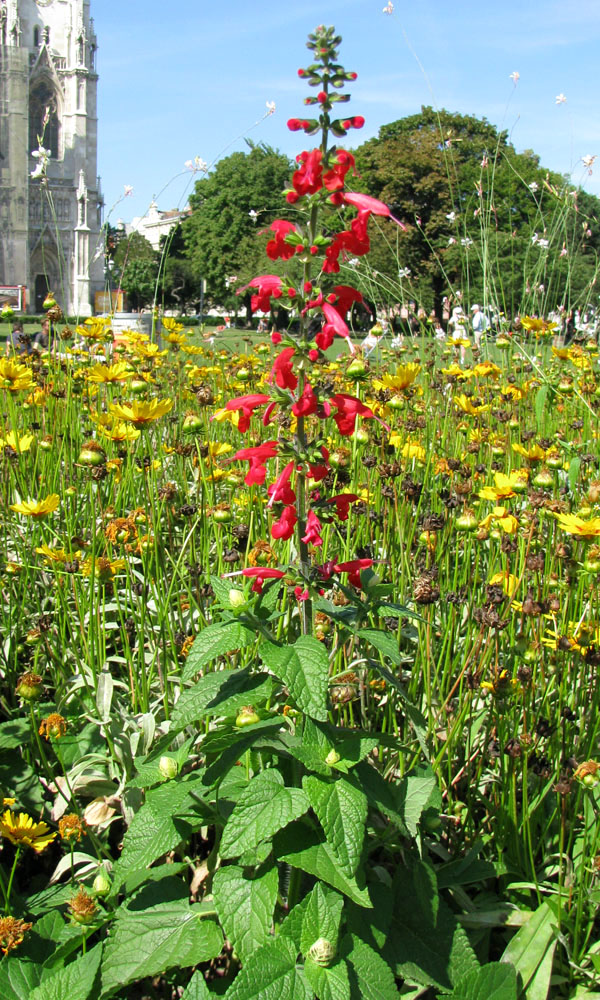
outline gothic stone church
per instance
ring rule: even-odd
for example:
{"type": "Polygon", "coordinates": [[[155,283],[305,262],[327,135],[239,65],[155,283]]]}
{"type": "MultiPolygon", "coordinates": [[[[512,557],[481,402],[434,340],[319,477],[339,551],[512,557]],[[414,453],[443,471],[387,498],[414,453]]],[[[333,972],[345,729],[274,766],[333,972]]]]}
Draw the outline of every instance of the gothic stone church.
{"type": "Polygon", "coordinates": [[[39,312],[47,290],[51,289],[67,315],[90,316],[95,292],[103,289],[102,201],[97,173],[97,105],[96,42],[89,0],[0,0],[0,285],[25,285],[28,311],[39,312]],[[32,178],[41,159],[31,155],[41,146],[50,153],[44,175],[32,178]]]}

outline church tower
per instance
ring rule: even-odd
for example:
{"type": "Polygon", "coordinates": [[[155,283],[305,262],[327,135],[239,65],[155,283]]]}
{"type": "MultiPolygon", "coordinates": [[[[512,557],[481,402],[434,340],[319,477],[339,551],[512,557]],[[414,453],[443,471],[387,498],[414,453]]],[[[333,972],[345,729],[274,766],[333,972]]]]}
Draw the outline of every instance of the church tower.
{"type": "Polygon", "coordinates": [[[97,96],[96,41],[89,0],[0,0],[0,285],[26,285],[29,312],[39,312],[47,290],[51,289],[66,314],[84,317],[91,314],[94,293],[103,289],[102,199],[97,171],[97,96]]]}

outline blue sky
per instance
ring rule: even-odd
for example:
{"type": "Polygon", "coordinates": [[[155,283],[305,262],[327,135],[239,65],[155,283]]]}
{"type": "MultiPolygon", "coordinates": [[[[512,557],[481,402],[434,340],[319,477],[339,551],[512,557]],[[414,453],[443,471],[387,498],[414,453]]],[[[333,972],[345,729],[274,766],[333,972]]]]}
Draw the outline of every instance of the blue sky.
{"type": "Polygon", "coordinates": [[[99,46],[99,168],[110,222],[143,214],[154,196],[162,210],[184,205],[194,180],[183,164],[197,155],[208,163],[245,146],[243,136],[267,143],[292,156],[305,147],[302,133],[289,133],[286,120],[303,114],[303,98],[308,91],[295,72],[310,61],[305,36],[319,23],[334,24],[343,38],[341,62],[358,73],[347,112],[366,117],[365,129],[350,134],[354,145],[378,133],[379,126],[418,111],[423,103],[481,117],[508,131],[517,150],[533,149],[546,167],[567,174],[590,191],[600,196],[600,59],[600,3],[596,0],[502,0],[456,0],[396,0],[391,16],[382,12],[385,0],[328,0],[286,4],[272,0],[232,0],[210,4],[203,0],[91,0],[99,46]],[[580,160],[585,155],[598,155],[591,177],[580,160]],[[264,118],[268,100],[276,103],[276,113],[264,118]],[[134,194],[121,201],[125,184],[133,186],[134,194]],[[521,76],[516,86],[509,76],[516,70],[521,76]],[[565,94],[567,103],[555,104],[558,94],[565,94]]]}

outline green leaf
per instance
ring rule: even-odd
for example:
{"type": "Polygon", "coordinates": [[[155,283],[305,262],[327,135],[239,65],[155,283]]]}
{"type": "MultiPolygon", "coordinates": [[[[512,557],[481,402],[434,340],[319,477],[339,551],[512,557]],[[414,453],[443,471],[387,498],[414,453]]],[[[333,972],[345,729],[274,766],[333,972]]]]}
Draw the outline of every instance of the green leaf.
{"type": "Polygon", "coordinates": [[[339,932],[344,902],[343,897],[322,884],[318,883],[303,901],[304,905],[303,909],[299,943],[302,954],[306,957],[311,947],[319,938],[323,938],[330,942],[336,951],[338,947],[339,932]]]}
{"type": "Polygon", "coordinates": [[[535,1000],[546,997],[549,987],[552,962],[556,942],[553,924],[555,920],[553,912],[545,901],[531,915],[528,921],[514,936],[507,946],[500,961],[511,964],[521,977],[523,992],[535,1000]],[[540,977],[532,990],[539,970],[540,977]]]}
{"type": "Polygon", "coordinates": [[[215,874],[213,880],[213,892],[215,907],[224,931],[242,962],[246,962],[258,948],[267,943],[269,939],[274,909],[278,891],[278,876],[276,868],[272,867],[253,877],[246,877],[243,868],[233,865],[220,868],[215,874]]]}
{"type": "Polygon", "coordinates": [[[134,761],[137,773],[134,777],[127,782],[127,788],[137,787],[142,788],[148,788],[158,783],[164,783],[167,779],[160,771],[159,764],[162,757],[166,756],[176,761],[179,771],[188,760],[190,748],[196,737],[187,738],[177,750],[164,752],[162,749],[142,759],[134,761]]]}
{"type": "Polygon", "coordinates": [[[303,780],[303,787],[324,831],[327,840],[342,870],[350,877],[354,876],[360,862],[363,848],[368,805],[365,794],[342,777],[332,780],[323,779],[314,775],[308,775],[303,780]]]}
{"type": "Polygon", "coordinates": [[[211,1000],[213,996],[206,985],[203,975],[201,971],[196,971],[193,975],[184,992],[181,1000],[211,1000]]]}
{"type": "Polygon", "coordinates": [[[403,836],[408,836],[408,831],[402,811],[402,803],[399,799],[400,793],[399,788],[407,780],[403,778],[398,787],[384,779],[377,769],[365,761],[361,761],[353,770],[353,777],[359,784],[365,794],[371,806],[379,810],[393,822],[403,836]]]}
{"type": "Polygon", "coordinates": [[[544,412],[549,392],[549,387],[548,383],[544,383],[536,392],[535,401],[535,414],[538,431],[542,431],[545,426],[544,412]]]}
{"type": "Polygon", "coordinates": [[[399,995],[395,983],[395,978],[390,968],[379,953],[358,937],[353,935],[350,937],[351,949],[347,955],[347,960],[350,966],[351,974],[352,996],[362,1000],[397,1000],[399,995]]]}
{"type": "Polygon", "coordinates": [[[300,636],[292,646],[277,645],[266,641],[259,646],[259,653],[263,662],[288,688],[292,699],[300,710],[315,719],[322,721],[327,721],[327,693],[329,666],[327,650],[316,638],[309,636],[300,636]]]}
{"type": "Polygon", "coordinates": [[[124,837],[122,854],[114,869],[114,884],[116,890],[129,873],[150,865],[159,857],[187,838],[201,823],[197,813],[201,806],[191,793],[202,794],[202,773],[195,773],[180,780],[175,779],[147,792],[145,803],[135,815],[131,824],[124,837]]]}
{"type": "Polygon", "coordinates": [[[116,990],[131,982],[162,973],[174,967],[183,968],[212,959],[220,953],[223,943],[222,932],[214,921],[200,918],[201,908],[189,906],[186,901],[162,903],[149,909],[134,911],[122,908],[117,913],[117,917],[105,947],[102,977],[103,991],[102,996],[106,997],[116,990]]]}
{"type": "Polygon", "coordinates": [[[281,717],[266,719],[240,730],[239,739],[220,753],[206,769],[203,778],[203,784],[211,787],[232,769],[242,757],[254,744],[258,743],[260,748],[278,746],[279,741],[278,734],[282,727],[281,717]]]}
{"type": "Polygon", "coordinates": [[[347,896],[359,905],[367,908],[372,906],[367,890],[360,888],[355,879],[347,876],[340,866],[330,846],[321,840],[316,830],[312,829],[307,825],[297,823],[278,834],[274,841],[274,849],[278,860],[286,862],[324,881],[340,892],[347,896]]]}
{"type": "Polygon", "coordinates": [[[314,996],[301,971],[296,968],[297,950],[290,940],[279,937],[256,952],[245,965],[225,994],[226,1000],[313,1000],[314,996]]]}
{"type": "Polygon", "coordinates": [[[437,780],[431,769],[422,766],[417,768],[402,779],[395,788],[399,811],[410,834],[416,837],[419,822],[423,812],[429,803],[432,795],[438,789],[437,780]]]}
{"type": "Polygon", "coordinates": [[[223,670],[205,675],[192,687],[182,693],[173,711],[171,733],[175,735],[187,726],[209,717],[233,714],[246,704],[256,704],[267,699],[272,687],[272,679],[266,674],[251,674],[247,668],[243,670],[223,670]]]}
{"type": "Polygon", "coordinates": [[[439,897],[435,873],[426,862],[418,861],[409,867],[399,869],[394,880],[395,899],[393,919],[382,956],[395,970],[396,974],[412,981],[445,989],[451,989],[456,981],[479,966],[466,935],[451,911],[439,897]]]}
{"type": "Polygon", "coordinates": [[[92,989],[97,996],[94,986],[102,955],[103,944],[98,944],[86,954],[79,957],[78,959],[47,978],[29,994],[29,1000],[86,1000],[92,996],[92,989]]]}
{"type": "Polygon", "coordinates": [[[575,493],[580,472],[581,466],[581,459],[578,457],[572,457],[569,461],[568,477],[569,487],[572,494],[575,493]]]}
{"type": "MultiPolygon", "coordinates": [[[[199,633],[191,647],[182,672],[182,681],[187,681],[199,673],[201,669],[217,658],[233,650],[243,648],[256,640],[255,633],[238,622],[232,622],[225,624],[220,623],[209,625],[199,633]]],[[[227,592],[231,589],[227,586],[227,592]]]]}
{"type": "Polygon", "coordinates": [[[29,1000],[32,991],[39,984],[42,971],[40,964],[25,961],[9,956],[0,963],[0,995],[3,1000],[29,1000]]]}
{"type": "Polygon", "coordinates": [[[285,787],[283,778],[278,771],[271,769],[257,774],[250,782],[235,806],[223,833],[219,851],[222,858],[232,858],[270,838],[283,827],[304,814],[309,809],[309,803],[305,794],[301,789],[285,787]]]}
{"type": "Polygon", "coordinates": [[[350,1000],[351,994],[348,967],[345,961],[338,961],[329,966],[325,967],[318,965],[309,958],[305,961],[304,973],[319,1000],[350,1000]]]}
{"type": "Polygon", "coordinates": [[[511,965],[500,963],[490,963],[478,969],[473,970],[459,980],[453,992],[449,995],[448,1000],[500,1000],[517,1000],[517,979],[515,970],[511,965]]]}
{"type": "Polygon", "coordinates": [[[31,726],[29,719],[16,719],[0,724],[0,751],[14,749],[30,742],[31,726]]]}
{"type": "Polygon", "coordinates": [[[399,665],[403,662],[400,654],[398,642],[396,638],[377,629],[361,629],[358,633],[359,637],[364,639],[395,665],[399,665]]]}

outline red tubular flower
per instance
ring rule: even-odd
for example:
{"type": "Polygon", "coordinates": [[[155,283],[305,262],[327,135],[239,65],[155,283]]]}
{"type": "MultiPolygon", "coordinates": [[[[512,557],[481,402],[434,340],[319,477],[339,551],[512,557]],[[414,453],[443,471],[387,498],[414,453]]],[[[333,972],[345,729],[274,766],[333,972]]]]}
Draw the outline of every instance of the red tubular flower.
{"type": "Polygon", "coordinates": [[[363,116],[353,116],[352,118],[346,119],[342,121],[342,126],[347,130],[351,128],[359,129],[363,127],[365,123],[365,120],[363,116]]]}
{"type": "Polygon", "coordinates": [[[390,218],[399,225],[403,229],[407,229],[404,225],[392,215],[391,211],[387,205],[379,200],[365,194],[354,192],[347,192],[342,196],[345,203],[357,208],[361,212],[365,212],[376,215],[390,218]]]}
{"type": "Polygon", "coordinates": [[[343,493],[332,497],[325,502],[328,504],[335,504],[337,517],[341,520],[347,520],[348,518],[350,504],[358,500],[359,496],[351,493],[343,493]]]}
{"type": "Polygon", "coordinates": [[[279,259],[288,260],[292,258],[296,252],[296,246],[287,242],[285,238],[289,233],[297,233],[296,227],[290,222],[286,220],[275,220],[270,226],[270,230],[275,233],[275,238],[268,241],[266,247],[266,252],[268,257],[273,260],[279,259]]]}
{"type": "Polygon", "coordinates": [[[257,288],[259,292],[251,297],[251,306],[252,312],[260,311],[269,312],[271,308],[271,297],[276,298],[280,298],[282,294],[282,277],[274,275],[262,275],[254,278],[245,286],[236,292],[238,295],[250,288],[257,288]]]}
{"type": "Polygon", "coordinates": [[[288,120],[287,125],[288,129],[292,131],[299,131],[304,129],[308,122],[304,119],[293,118],[288,120]]]}
{"type": "Polygon", "coordinates": [[[332,168],[324,174],[323,179],[324,187],[331,192],[341,191],[343,189],[347,172],[355,167],[355,160],[353,155],[345,150],[338,150],[336,156],[336,162],[332,168]]]}
{"type": "Polygon", "coordinates": [[[304,151],[295,158],[300,165],[299,169],[294,172],[292,179],[293,188],[298,196],[313,194],[322,188],[322,154],[320,149],[314,149],[309,152],[304,151]]]}
{"type": "Polygon", "coordinates": [[[298,380],[292,369],[291,359],[295,352],[295,347],[289,347],[282,350],[275,360],[268,380],[271,381],[274,374],[276,383],[281,388],[295,390],[298,380]]]}
{"type": "Polygon", "coordinates": [[[270,397],[264,394],[251,394],[245,396],[236,398],[228,401],[224,409],[231,411],[241,411],[239,419],[238,428],[242,433],[248,429],[253,411],[260,406],[269,403],[270,397]]]}
{"type": "Polygon", "coordinates": [[[277,346],[282,340],[282,336],[280,332],[276,331],[272,331],[270,338],[272,343],[277,346]]]}
{"type": "Polygon", "coordinates": [[[283,540],[287,540],[292,537],[297,520],[296,512],[294,506],[288,505],[284,509],[278,521],[274,522],[271,528],[271,534],[274,539],[283,540]]]}
{"type": "Polygon", "coordinates": [[[328,324],[330,323],[337,335],[345,338],[349,336],[349,330],[346,323],[336,308],[326,302],[322,306],[322,310],[328,324]]]}
{"type": "Polygon", "coordinates": [[[374,415],[371,409],[363,404],[359,399],[343,392],[330,397],[330,402],[337,410],[334,419],[338,427],[339,432],[344,436],[349,436],[354,432],[356,419],[359,415],[364,418],[372,418],[374,415]]]}
{"type": "Polygon", "coordinates": [[[305,534],[302,538],[303,542],[317,546],[321,546],[323,542],[321,535],[321,524],[315,513],[311,510],[308,514],[307,521],[307,529],[305,534]]]}
{"type": "Polygon", "coordinates": [[[296,497],[294,490],[290,487],[289,483],[294,467],[294,461],[292,460],[286,465],[281,473],[274,483],[270,485],[268,489],[269,501],[268,506],[270,507],[275,503],[282,503],[288,505],[295,503],[296,497]]]}
{"type": "Polygon", "coordinates": [[[292,407],[292,412],[296,417],[305,416],[316,413],[318,409],[318,400],[309,382],[306,381],[302,394],[292,407]]]}
{"type": "Polygon", "coordinates": [[[316,482],[322,481],[327,475],[330,469],[329,462],[329,451],[325,446],[321,446],[321,453],[323,457],[323,463],[308,463],[307,462],[311,478],[316,482]]]}
{"type": "Polygon", "coordinates": [[[351,585],[360,588],[361,584],[360,575],[360,571],[370,568],[373,564],[373,559],[356,559],[341,563],[336,563],[333,570],[338,573],[348,573],[348,580],[351,585]]]}
{"type": "Polygon", "coordinates": [[[260,593],[265,579],[281,579],[286,575],[283,571],[271,568],[263,567],[249,567],[242,570],[242,573],[245,577],[254,578],[254,582],[251,589],[255,592],[260,593]]]}
{"type": "Polygon", "coordinates": [[[249,461],[250,465],[249,470],[244,480],[247,485],[257,484],[262,486],[266,477],[266,468],[265,463],[267,459],[277,456],[277,441],[269,441],[257,446],[239,450],[233,457],[234,460],[249,461]]]}
{"type": "Polygon", "coordinates": [[[353,303],[363,303],[363,296],[359,291],[351,286],[342,285],[334,286],[334,290],[338,300],[334,303],[334,307],[339,313],[342,318],[346,316],[353,303]]]}

